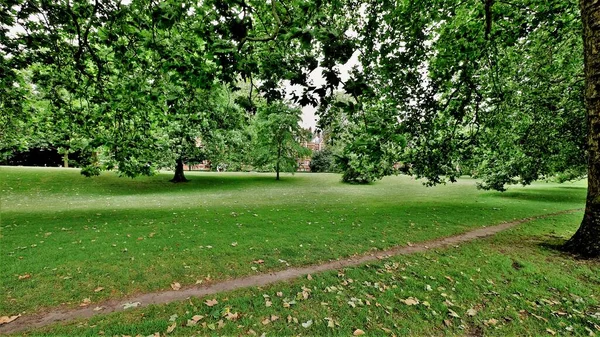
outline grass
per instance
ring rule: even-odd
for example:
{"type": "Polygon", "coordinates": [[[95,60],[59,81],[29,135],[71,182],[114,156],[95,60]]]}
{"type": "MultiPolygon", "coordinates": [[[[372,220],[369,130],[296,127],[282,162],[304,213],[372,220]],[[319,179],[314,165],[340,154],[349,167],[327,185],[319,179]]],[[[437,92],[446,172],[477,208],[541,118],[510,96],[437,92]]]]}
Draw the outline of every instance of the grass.
{"type": "Polygon", "coordinates": [[[76,307],[87,297],[93,303],[125,297],[133,294],[170,288],[172,282],[190,286],[198,280],[210,282],[324,261],[459,233],[473,228],[556,211],[584,207],[585,183],[562,185],[541,183],[525,188],[515,187],[504,193],[477,191],[473,180],[465,179],[456,184],[427,188],[407,176],[390,177],[369,186],[342,185],[337,174],[301,174],[285,177],[279,183],[269,174],[203,173],[187,174],[191,181],[185,184],[170,184],[170,174],[132,180],[107,173],[92,179],[82,177],[73,169],[13,168],[2,167],[0,171],[1,192],[0,283],[3,289],[0,301],[0,315],[38,312],[55,306],[76,307]],[[265,264],[256,265],[252,261],[263,259],[265,264]]]}
{"type": "Polygon", "coordinates": [[[161,306],[152,306],[45,328],[29,333],[30,336],[77,335],[140,335],[163,334],[175,324],[169,336],[218,335],[314,336],[331,335],[350,336],[359,328],[368,335],[396,335],[519,336],[568,335],[591,336],[600,333],[600,261],[582,261],[556,251],[553,247],[564,242],[571,234],[582,213],[553,217],[524,224],[490,238],[471,242],[461,246],[383,260],[359,267],[323,273],[262,288],[245,289],[208,298],[196,298],[161,306]],[[195,326],[187,322],[196,315],[202,316],[195,326]],[[211,308],[204,303],[209,299],[219,302],[211,308]],[[411,298],[419,304],[409,306],[405,301],[411,298]]]}

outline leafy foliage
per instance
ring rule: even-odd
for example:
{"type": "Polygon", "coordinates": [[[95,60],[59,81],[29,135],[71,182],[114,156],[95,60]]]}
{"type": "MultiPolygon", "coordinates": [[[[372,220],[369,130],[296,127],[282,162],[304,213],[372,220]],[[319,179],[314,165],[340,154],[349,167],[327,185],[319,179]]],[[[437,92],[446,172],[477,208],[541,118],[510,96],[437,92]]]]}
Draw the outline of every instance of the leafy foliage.
{"type": "Polygon", "coordinates": [[[258,113],[254,121],[254,165],[258,167],[269,168],[275,171],[277,180],[279,180],[279,172],[295,172],[298,166],[297,161],[298,158],[309,154],[311,151],[301,145],[303,133],[299,125],[301,118],[301,113],[300,109],[289,107],[286,103],[279,101],[259,108],[258,113]]]}
{"type": "Polygon", "coordinates": [[[333,151],[328,148],[321,149],[323,150],[313,152],[310,164],[310,168],[311,172],[316,172],[314,173],[323,172],[338,172],[338,168],[335,161],[335,155],[333,151]]]}

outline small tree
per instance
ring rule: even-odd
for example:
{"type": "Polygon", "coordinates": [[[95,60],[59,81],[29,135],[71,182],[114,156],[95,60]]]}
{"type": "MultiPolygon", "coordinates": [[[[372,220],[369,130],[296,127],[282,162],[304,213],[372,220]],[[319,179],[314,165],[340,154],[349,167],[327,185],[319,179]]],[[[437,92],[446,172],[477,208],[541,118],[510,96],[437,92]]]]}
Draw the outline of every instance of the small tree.
{"type": "Polygon", "coordinates": [[[276,171],[276,180],[279,180],[280,172],[294,172],[297,168],[297,158],[308,155],[310,150],[301,146],[303,134],[299,124],[301,120],[301,110],[297,108],[292,108],[282,101],[278,101],[265,105],[259,109],[254,121],[254,165],[261,167],[270,166],[276,171]]]}

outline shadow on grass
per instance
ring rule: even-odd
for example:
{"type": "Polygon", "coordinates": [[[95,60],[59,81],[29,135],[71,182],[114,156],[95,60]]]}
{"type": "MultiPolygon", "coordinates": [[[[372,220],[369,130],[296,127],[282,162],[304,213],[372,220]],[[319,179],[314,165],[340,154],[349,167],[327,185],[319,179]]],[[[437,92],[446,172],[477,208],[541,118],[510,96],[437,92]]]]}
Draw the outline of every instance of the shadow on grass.
{"type": "Polygon", "coordinates": [[[567,251],[564,246],[568,239],[552,235],[548,235],[543,237],[546,241],[539,242],[537,245],[540,249],[559,255],[565,258],[573,259],[581,261],[596,261],[600,262],[600,259],[586,257],[567,251]]]}
{"type": "Polygon", "coordinates": [[[5,181],[6,186],[15,187],[15,191],[35,191],[41,193],[77,193],[81,195],[117,195],[164,194],[185,192],[194,193],[243,190],[249,188],[271,189],[276,188],[287,188],[304,184],[302,177],[285,175],[278,182],[275,178],[275,174],[242,173],[230,174],[186,172],[186,178],[190,181],[183,183],[173,183],[169,181],[172,177],[172,173],[162,173],[152,176],[142,176],[135,178],[120,177],[111,172],[105,172],[96,177],[87,178],[74,171],[64,171],[59,174],[47,175],[37,172],[14,179],[5,181]]]}
{"type": "Polygon", "coordinates": [[[488,194],[491,198],[507,199],[531,201],[561,203],[568,202],[576,202],[584,200],[584,195],[586,188],[581,187],[561,187],[561,189],[545,189],[527,188],[519,191],[496,192],[488,194]]]}

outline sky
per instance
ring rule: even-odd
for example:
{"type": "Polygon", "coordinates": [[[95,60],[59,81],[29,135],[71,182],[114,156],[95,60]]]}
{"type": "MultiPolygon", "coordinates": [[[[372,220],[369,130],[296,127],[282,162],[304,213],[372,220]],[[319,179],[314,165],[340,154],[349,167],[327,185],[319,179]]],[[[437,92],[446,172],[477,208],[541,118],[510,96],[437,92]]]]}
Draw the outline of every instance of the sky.
{"type": "MultiPolygon", "coordinates": [[[[304,128],[309,128],[309,127],[313,130],[315,129],[317,122],[317,117],[315,115],[317,108],[310,106],[302,108],[302,119],[301,126],[304,128]]],[[[340,77],[344,82],[348,80],[350,71],[354,66],[359,65],[358,56],[358,52],[355,52],[346,64],[341,65],[337,67],[340,72],[340,77]]],[[[318,67],[310,73],[310,78],[314,85],[318,87],[326,83],[322,75],[323,67],[318,67]]],[[[290,86],[287,88],[288,96],[289,98],[292,92],[301,90],[301,86],[290,86]]]]}

